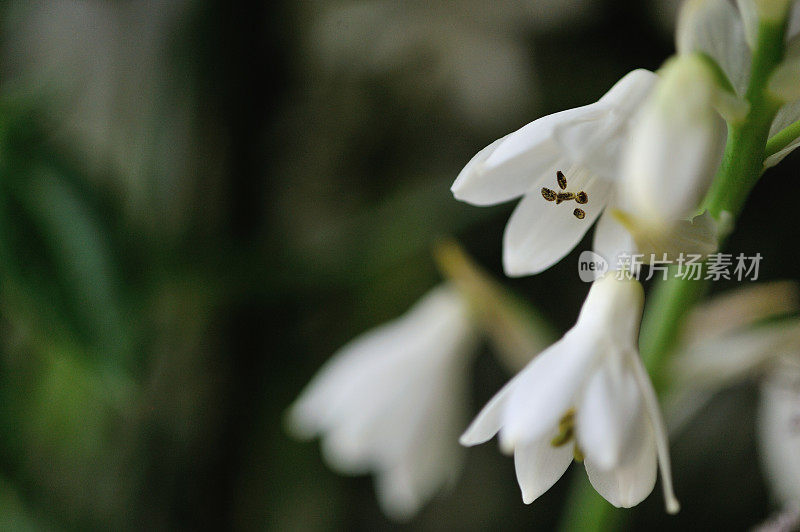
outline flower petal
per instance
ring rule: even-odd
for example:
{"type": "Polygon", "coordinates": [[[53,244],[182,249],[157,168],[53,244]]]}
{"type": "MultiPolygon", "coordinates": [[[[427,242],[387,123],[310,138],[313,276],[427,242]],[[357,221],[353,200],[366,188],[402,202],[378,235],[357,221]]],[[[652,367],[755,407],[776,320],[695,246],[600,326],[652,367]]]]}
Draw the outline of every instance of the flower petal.
{"type": "Polygon", "coordinates": [[[542,353],[520,372],[518,381],[507,400],[503,416],[503,425],[500,431],[500,446],[507,451],[537,441],[550,432],[560,419],[573,404],[575,393],[583,384],[586,375],[592,367],[592,360],[598,353],[592,341],[585,338],[573,328],[559,341],[542,353]]]}
{"type": "Polygon", "coordinates": [[[608,206],[600,217],[595,229],[593,241],[593,248],[594,252],[602,256],[608,263],[610,269],[614,270],[626,266],[620,263],[620,258],[624,256],[630,256],[636,252],[636,246],[631,234],[611,213],[612,206],[608,206]]]}
{"type": "Polygon", "coordinates": [[[568,444],[557,447],[553,447],[550,442],[555,433],[537,441],[519,446],[514,449],[514,460],[517,479],[522,492],[522,496],[524,504],[530,504],[549,489],[566,471],[573,459],[573,446],[568,444]]]}
{"type": "Polygon", "coordinates": [[[586,213],[584,219],[578,219],[573,212],[578,205],[570,201],[558,205],[545,200],[538,190],[532,191],[522,199],[509,220],[504,233],[503,258],[505,273],[510,276],[518,276],[536,274],[550,267],[569,253],[578,243],[601,212],[608,198],[610,183],[604,179],[591,175],[582,168],[565,170],[570,191],[585,191],[589,199],[588,203],[579,207],[586,213]]]}
{"type": "Polygon", "coordinates": [[[647,415],[655,442],[657,452],[658,464],[661,473],[662,489],[666,508],[668,513],[675,514],[681,509],[673,490],[668,434],[659,406],[657,397],[651,381],[638,353],[629,351],[629,358],[640,390],[647,415]]]}
{"type": "Polygon", "coordinates": [[[610,110],[607,115],[598,120],[560,124],[554,130],[554,136],[571,163],[588,169],[591,173],[599,175],[606,179],[616,180],[620,170],[619,163],[626,138],[625,132],[631,117],[650,93],[657,79],[656,74],[644,69],[638,69],[629,73],[614,85],[601,99],[599,103],[606,104],[610,110]]]}
{"type": "Polygon", "coordinates": [[[693,308],[685,321],[682,343],[687,346],[696,346],[700,342],[722,337],[750,327],[758,322],[798,312],[800,308],[800,284],[787,280],[757,283],[741,288],[737,288],[713,297],[693,308]]]}
{"type": "Polygon", "coordinates": [[[425,398],[417,423],[400,432],[398,441],[383,440],[383,446],[389,450],[381,454],[376,473],[376,488],[383,510],[393,518],[403,520],[408,519],[443,486],[453,482],[459,473],[463,452],[456,444],[457,435],[462,425],[465,412],[460,398],[466,393],[466,367],[462,366],[444,369],[436,386],[425,387],[431,396],[425,398]]]}
{"type": "Polygon", "coordinates": [[[640,503],[651,493],[655,485],[657,475],[656,448],[647,418],[642,410],[637,417],[635,425],[635,430],[630,442],[626,461],[613,469],[605,469],[595,462],[587,455],[585,461],[585,466],[589,480],[598,493],[616,507],[630,508],[640,503]]]}
{"type": "Polygon", "coordinates": [[[493,437],[501,428],[503,423],[503,416],[506,405],[511,393],[518,382],[521,374],[520,373],[507,383],[501,390],[496,393],[490,401],[486,404],[459,439],[460,445],[469,446],[477,445],[487,441],[493,437]]]}
{"type": "Polygon", "coordinates": [[[800,504],[800,442],[800,432],[797,428],[800,421],[800,367],[796,362],[791,365],[780,365],[762,386],[759,416],[759,428],[758,432],[762,461],[775,496],[784,504],[795,505],[800,504]]]}
{"type": "Polygon", "coordinates": [[[711,391],[716,391],[724,387],[740,382],[761,372],[767,363],[786,353],[796,352],[800,347],[800,322],[783,320],[776,323],[726,334],[693,344],[684,349],[672,362],[671,370],[676,378],[685,386],[711,391]]]}
{"type": "Polygon", "coordinates": [[[679,14],[676,32],[676,48],[680,54],[689,54],[693,52],[703,52],[715,59],[727,76],[739,95],[743,95],[748,84],[751,52],[746,40],[744,25],[736,9],[728,0],[690,0],[685,2],[679,14]]]}
{"type": "Polygon", "coordinates": [[[455,287],[446,283],[429,292],[400,318],[375,328],[357,337],[340,349],[323,366],[288,410],[287,421],[290,430],[300,437],[311,437],[334,426],[342,419],[350,416],[353,411],[365,413],[364,405],[377,406],[376,398],[382,399],[403,382],[397,375],[408,375],[409,370],[429,367],[439,362],[458,357],[470,350],[475,340],[466,305],[455,287]]]}
{"type": "Polygon", "coordinates": [[[787,104],[781,107],[771,125],[769,133],[770,137],[774,135],[800,119],[800,100],[787,104]]]}
{"type": "Polygon", "coordinates": [[[797,82],[800,78],[800,57],[793,57],[787,59],[778,66],[770,78],[768,87],[772,95],[785,102],[789,102],[800,99],[800,83],[797,82]]]}
{"type": "Polygon", "coordinates": [[[745,37],[748,44],[751,49],[755,49],[759,23],[758,14],[754,0],[735,0],[742,20],[745,33],[745,37]]]}
{"type": "Polygon", "coordinates": [[[640,395],[634,376],[625,365],[621,353],[608,353],[603,363],[589,376],[583,396],[577,409],[576,424],[577,441],[585,456],[603,470],[610,470],[620,464],[624,447],[639,416],[640,404],[640,395]]]}
{"type": "Polygon", "coordinates": [[[597,103],[545,116],[494,142],[474,156],[460,173],[451,188],[455,198],[475,205],[490,205],[507,201],[524,194],[543,179],[552,179],[560,159],[560,149],[553,137],[553,130],[558,125],[590,122],[608,116],[606,106],[597,103]]]}

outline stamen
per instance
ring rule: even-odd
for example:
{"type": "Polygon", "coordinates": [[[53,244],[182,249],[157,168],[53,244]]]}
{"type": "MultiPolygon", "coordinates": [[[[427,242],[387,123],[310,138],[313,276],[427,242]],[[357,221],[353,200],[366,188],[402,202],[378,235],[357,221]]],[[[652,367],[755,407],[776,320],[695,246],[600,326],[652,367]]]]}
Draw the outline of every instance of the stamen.
{"type": "Polygon", "coordinates": [[[550,442],[552,447],[560,447],[572,441],[574,437],[574,420],[575,412],[574,408],[570,408],[562,417],[558,425],[558,433],[550,442]]]}
{"type": "Polygon", "coordinates": [[[573,438],[574,434],[574,430],[572,426],[570,426],[564,430],[557,435],[551,440],[550,444],[554,447],[560,447],[570,442],[573,438]]]}
{"type": "Polygon", "coordinates": [[[575,208],[573,212],[574,216],[579,219],[584,219],[586,215],[585,211],[579,208],[575,208]]]}
{"type": "Polygon", "coordinates": [[[562,171],[558,170],[557,173],[557,181],[559,186],[561,190],[565,190],[567,186],[567,181],[565,176],[562,171]]]}
{"type": "Polygon", "coordinates": [[[544,199],[548,201],[555,201],[557,197],[556,192],[548,188],[544,187],[541,189],[541,193],[544,199]]]}
{"type": "Polygon", "coordinates": [[[564,201],[572,200],[575,199],[575,194],[571,192],[562,192],[564,193],[559,193],[557,194],[556,203],[559,204],[564,201]]]}
{"type": "Polygon", "coordinates": [[[579,191],[575,196],[575,201],[579,204],[584,204],[588,203],[588,196],[586,192],[582,191],[579,191]]]}
{"type": "Polygon", "coordinates": [[[583,462],[584,458],[584,454],[580,448],[576,443],[573,448],[573,457],[575,461],[579,462],[583,462]]]}

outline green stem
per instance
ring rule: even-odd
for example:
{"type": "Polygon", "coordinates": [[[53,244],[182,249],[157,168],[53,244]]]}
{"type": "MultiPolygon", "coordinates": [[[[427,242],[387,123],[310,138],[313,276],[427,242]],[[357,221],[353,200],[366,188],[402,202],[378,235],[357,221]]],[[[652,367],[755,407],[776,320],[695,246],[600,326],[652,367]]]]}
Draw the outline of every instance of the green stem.
{"type": "MultiPolygon", "coordinates": [[[[766,89],[770,75],[783,58],[784,49],[785,23],[762,21],[759,26],[757,43],[753,53],[750,82],[745,97],[751,107],[744,120],[729,125],[728,137],[722,163],[702,205],[718,222],[724,213],[729,213],[732,219],[736,218],[745,204],[746,199],[762,172],[770,126],[780,106],[780,102],[771,97],[766,89]]],[[[670,275],[668,280],[660,283],[649,298],[642,324],[641,339],[642,356],[658,391],[663,394],[668,385],[665,368],[669,355],[674,348],[686,313],[707,291],[709,282],[686,280],[670,275]]],[[[625,513],[606,504],[598,504],[598,495],[587,489],[585,480],[576,484],[570,497],[567,517],[562,524],[562,530],[603,531],[624,526],[625,513]]]]}
{"type": "Polygon", "coordinates": [[[767,143],[764,156],[769,157],[781,151],[794,141],[800,137],[800,120],[788,126],[770,138],[767,143]]]}

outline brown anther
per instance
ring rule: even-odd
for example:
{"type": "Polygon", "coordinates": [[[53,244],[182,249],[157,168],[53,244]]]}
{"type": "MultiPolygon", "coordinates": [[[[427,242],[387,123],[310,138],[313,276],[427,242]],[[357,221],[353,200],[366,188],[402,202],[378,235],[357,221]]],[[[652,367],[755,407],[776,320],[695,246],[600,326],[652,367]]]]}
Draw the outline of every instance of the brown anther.
{"type": "Polygon", "coordinates": [[[541,193],[544,199],[548,201],[555,201],[557,197],[557,196],[556,192],[548,188],[544,187],[541,189],[541,193]]]}
{"type": "Polygon", "coordinates": [[[560,204],[561,202],[575,199],[575,194],[571,192],[562,192],[557,194],[556,201],[557,204],[560,204]]]}
{"type": "Polygon", "coordinates": [[[575,209],[574,209],[573,213],[576,218],[581,219],[581,220],[585,218],[586,214],[582,209],[577,208],[575,209]]]}
{"type": "Polygon", "coordinates": [[[557,181],[559,186],[561,190],[565,190],[567,186],[567,181],[565,176],[561,170],[557,171],[557,181]]]}
{"type": "Polygon", "coordinates": [[[579,204],[584,204],[588,203],[588,194],[583,191],[579,191],[575,196],[575,201],[579,204]]]}

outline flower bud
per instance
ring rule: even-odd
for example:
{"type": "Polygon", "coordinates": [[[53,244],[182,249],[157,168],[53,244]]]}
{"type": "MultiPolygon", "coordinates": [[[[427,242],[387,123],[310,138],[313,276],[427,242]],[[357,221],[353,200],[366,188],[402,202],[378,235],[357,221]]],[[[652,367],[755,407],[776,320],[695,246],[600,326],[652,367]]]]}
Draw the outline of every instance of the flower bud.
{"type": "Polygon", "coordinates": [[[715,109],[722,91],[718,86],[713,68],[699,55],[690,54],[676,57],[664,66],[655,89],[641,110],[630,132],[631,137],[623,157],[622,176],[620,191],[623,208],[649,225],[670,224],[694,214],[720,162],[726,136],[725,124],[715,109]]]}

